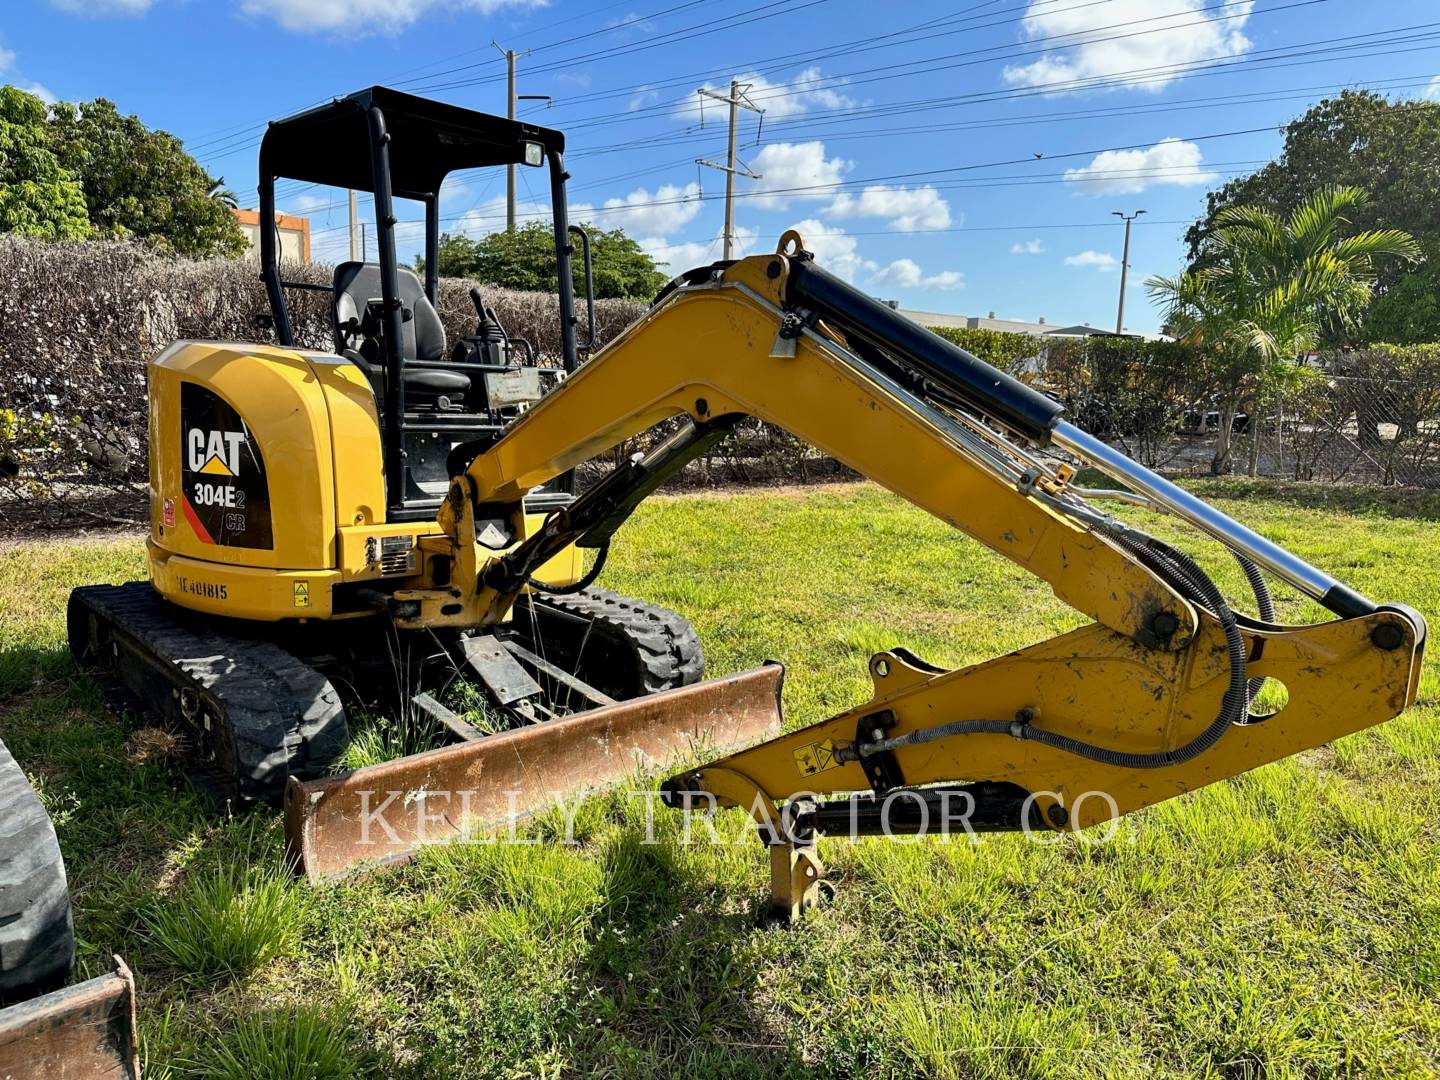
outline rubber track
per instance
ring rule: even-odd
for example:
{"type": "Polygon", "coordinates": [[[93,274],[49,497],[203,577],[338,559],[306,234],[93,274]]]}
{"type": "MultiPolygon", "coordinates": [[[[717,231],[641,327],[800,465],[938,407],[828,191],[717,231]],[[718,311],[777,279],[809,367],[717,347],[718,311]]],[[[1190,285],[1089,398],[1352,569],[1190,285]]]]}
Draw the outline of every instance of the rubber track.
{"type": "MultiPolygon", "coordinates": [[[[703,649],[693,625],[682,615],[664,607],[595,587],[591,587],[574,594],[527,594],[519,603],[534,603],[541,608],[548,606],[585,620],[612,640],[623,641],[634,654],[644,693],[652,693],[697,683],[703,677],[704,667],[703,649]]],[[[523,625],[527,618],[523,612],[519,616],[523,625]]]]}
{"type": "MultiPolygon", "coordinates": [[[[235,760],[234,771],[212,777],[220,795],[244,803],[281,801],[288,775],[309,779],[325,775],[348,746],[348,731],[340,697],[324,676],[274,643],[221,633],[165,602],[147,582],[134,582],[119,586],[92,586],[74,590],[70,600],[71,647],[82,669],[107,671],[90,658],[86,614],[92,612],[125,649],[151,659],[150,665],[122,657],[123,670],[115,673],[125,689],[138,696],[146,711],[172,723],[190,724],[172,701],[171,688],[193,689],[220,707],[219,723],[227,725],[235,760]]],[[[133,704],[111,684],[107,694],[112,706],[133,704]]]]}
{"type": "Polygon", "coordinates": [[[0,1002],[13,1001],[55,988],[65,981],[73,965],[75,946],[70,902],[65,870],[53,825],[24,772],[0,741],[0,1002]]]}

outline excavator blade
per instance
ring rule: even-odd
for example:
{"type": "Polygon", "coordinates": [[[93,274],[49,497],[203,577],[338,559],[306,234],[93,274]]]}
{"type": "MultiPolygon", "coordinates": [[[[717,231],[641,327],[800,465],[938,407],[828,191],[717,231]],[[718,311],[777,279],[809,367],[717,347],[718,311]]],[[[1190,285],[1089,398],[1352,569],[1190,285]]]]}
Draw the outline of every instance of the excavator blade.
{"type": "Polygon", "coordinates": [[[673,768],[700,753],[740,748],[779,734],[783,666],[771,664],[744,673],[642,697],[315,781],[289,780],[285,798],[285,827],[290,855],[297,868],[313,881],[341,875],[363,864],[385,864],[408,860],[419,847],[503,830],[522,818],[619,783],[643,771],[673,768]]]}
{"type": "Polygon", "coordinates": [[[135,1022],[135,985],[129,969],[116,957],[117,968],[114,972],[0,1009],[0,1078],[44,1077],[48,1080],[136,1080],[140,1077],[135,1022]]]}

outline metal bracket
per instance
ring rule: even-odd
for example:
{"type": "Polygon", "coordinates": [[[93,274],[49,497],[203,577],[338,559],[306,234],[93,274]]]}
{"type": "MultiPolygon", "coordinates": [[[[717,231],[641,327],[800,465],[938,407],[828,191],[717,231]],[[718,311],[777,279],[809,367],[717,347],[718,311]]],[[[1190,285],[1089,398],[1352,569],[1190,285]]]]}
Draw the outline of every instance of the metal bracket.
{"type": "Polygon", "coordinates": [[[483,738],[485,733],[465,721],[457,714],[442,704],[427,692],[420,692],[411,696],[411,703],[422,715],[446,729],[460,741],[471,741],[483,738]]]}
{"type": "Polygon", "coordinates": [[[502,707],[511,708],[529,700],[541,698],[542,688],[521,666],[505,647],[493,635],[475,635],[460,639],[461,652],[469,668],[487,690],[496,704],[502,707]]]}
{"type": "Polygon", "coordinates": [[[616,700],[563,669],[539,656],[513,640],[505,639],[500,642],[505,649],[523,663],[528,665],[541,674],[572,691],[579,697],[587,702],[590,707],[601,707],[615,704],[616,700]]]}
{"type": "MultiPolygon", "coordinates": [[[[857,756],[875,793],[882,794],[904,785],[904,778],[894,751],[886,750],[878,753],[857,756]]],[[[896,724],[896,718],[892,710],[885,709],[862,717],[857,724],[856,742],[857,746],[883,739],[896,724]]]]}
{"type": "Polygon", "coordinates": [[[797,342],[805,329],[814,322],[815,312],[802,308],[787,309],[783,314],[777,335],[769,353],[769,358],[782,359],[794,359],[797,353],[797,342]]]}
{"type": "Polygon", "coordinates": [[[824,877],[824,869],[813,842],[800,844],[781,842],[770,844],[771,884],[770,916],[776,920],[788,924],[795,922],[808,910],[816,906],[825,894],[833,891],[824,877]]]}

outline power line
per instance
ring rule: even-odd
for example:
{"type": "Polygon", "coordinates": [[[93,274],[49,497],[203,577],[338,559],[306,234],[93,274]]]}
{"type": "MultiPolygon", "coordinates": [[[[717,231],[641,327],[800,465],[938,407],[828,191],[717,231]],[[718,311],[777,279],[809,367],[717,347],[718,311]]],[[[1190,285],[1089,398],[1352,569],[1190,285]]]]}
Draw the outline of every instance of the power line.
{"type": "MultiPolygon", "coordinates": [[[[1284,100],[1287,93],[1330,91],[1359,86],[1380,90],[1391,90],[1428,84],[1434,73],[1422,73],[1394,80],[1370,83],[1319,84],[1252,93],[1205,97],[1175,102],[1099,109],[1056,110],[1027,117],[1011,118],[987,118],[942,125],[926,125],[910,129],[890,127],[869,132],[825,136],[830,141],[925,131],[930,132],[962,130],[980,127],[1015,126],[1045,123],[1064,118],[1094,117],[1141,112],[1192,111],[1248,102],[1284,100]]],[[[571,188],[572,193],[589,190],[610,184],[654,174],[691,161],[687,156],[653,166],[630,170],[620,174],[590,180],[571,188]]],[[[621,143],[614,146],[573,152],[570,159],[583,158],[628,148],[635,144],[621,143]]],[[[801,118],[804,122],[831,126],[845,121],[820,118],[801,118]]],[[[318,185],[306,184],[284,193],[282,197],[289,198],[318,185]]],[[[662,140],[672,146],[676,139],[671,134],[662,140]]]]}
{"type": "MultiPolygon", "coordinates": [[[[896,173],[817,184],[736,193],[735,198],[771,198],[788,195],[793,196],[838,194],[844,189],[903,180],[940,176],[1000,167],[1029,164],[1036,159],[1032,156],[1025,158],[1011,158],[994,161],[896,173]]],[[[1150,148],[1148,141],[1042,155],[1045,161],[1060,161],[1093,156],[1103,153],[1150,148]]],[[[1260,133],[1274,132],[1276,128],[1273,125],[1183,137],[1183,141],[1202,142],[1260,133]]],[[[699,201],[713,201],[719,196],[707,196],[703,194],[672,199],[654,200],[643,205],[649,208],[699,201]]],[[[623,205],[615,207],[602,207],[591,212],[597,214],[635,208],[623,205]]],[[[441,217],[441,221],[458,220],[454,217],[441,217]]]]}
{"type": "MultiPolygon", "coordinates": [[[[828,76],[800,88],[759,95],[765,102],[825,90],[887,82],[987,63],[992,63],[1074,48],[1077,42],[1041,49],[941,64],[937,62],[977,56],[1011,46],[994,46],[924,58],[897,65],[864,68],[828,76]],[[869,78],[856,79],[860,75],[873,75],[869,78]],[[920,68],[923,63],[936,66],[920,68]]],[[[951,99],[1020,97],[1035,92],[1055,93],[1099,88],[1106,85],[1129,83],[1135,74],[1165,74],[1172,78],[1188,69],[1231,60],[1231,53],[1179,63],[1138,68],[1079,79],[1065,79],[995,91],[985,91],[955,96],[951,99]]],[[[677,115],[695,111],[693,106],[686,107],[684,101],[644,107],[620,117],[610,113],[578,118],[567,123],[567,131],[584,130],[593,127],[627,123],[647,118],[641,115],[668,111],[677,115]]],[[[1196,25],[1207,24],[1215,20],[1198,20],[1195,22],[1100,38],[1088,38],[1082,44],[1094,44],[1170,32],[1196,25]]],[[[890,106],[882,104],[830,110],[854,115],[863,113],[884,114],[890,106]]],[[[1292,0],[1283,6],[1266,9],[1266,13],[1327,2],[1331,0],[1292,0]]],[[[1389,34],[1398,31],[1381,31],[1305,44],[1321,44],[1389,34]]],[[[1283,46],[1248,54],[1244,59],[1252,62],[1270,53],[1291,47],[1283,46]]],[[[1440,26],[1438,22],[1398,29],[1402,31],[1440,26]]],[[[1148,19],[1115,25],[1132,25],[1156,20],[1148,19]]],[[[1225,8],[1248,0],[1230,0],[1225,8]]]]}
{"type": "MultiPolygon", "coordinates": [[[[1016,50],[1008,55],[993,57],[978,62],[991,62],[1041,54],[1131,37],[1167,32],[1195,25],[1206,25],[1225,19],[1248,17],[1250,0],[1223,0],[1206,8],[1192,9],[1139,19],[1132,19],[1105,26],[1036,38],[1027,43],[1010,42],[918,59],[901,65],[889,64],[826,76],[816,82],[832,84],[825,89],[849,83],[855,76],[880,71],[888,73],[880,80],[861,80],[861,82],[880,81],[909,77],[927,72],[895,72],[896,67],[907,67],[1004,50],[1016,50]],[[1093,37],[1099,32],[1174,19],[1207,11],[1217,11],[1237,7],[1245,9],[1218,19],[1204,19],[1108,37],[1093,37]],[[1026,46],[1047,43],[1064,42],[1037,49],[1026,46]]],[[[634,110],[624,120],[636,119],[636,114],[662,112],[673,109],[689,98],[676,102],[669,102],[634,110]]],[[[1331,0],[1291,0],[1293,2],[1265,9],[1264,13],[1269,14],[1295,7],[1331,2],[1331,0]]],[[[452,89],[491,81],[484,79],[437,85],[426,89],[437,90],[452,89]]],[[[1004,19],[963,29],[966,33],[1016,22],[1021,19],[1004,19]]],[[[1108,0],[1086,0],[1069,8],[1059,9],[1051,14],[1094,6],[1108,0]]],[[[614,118],[612,113],[573,121],[568,125],[571,130],[590,121],[614,118]]],[[[866,45],[873,40],[880,40],[883,35],[848,43],[852,46],[866,45]]],[[[798,66],[798,62],[793,58],[783,58],[783,68],[798,66]]],[[[941,34],[931,34],[927,37],[936,37],[963,31],[958,29],[941,34]]],[[[791,96],[795,91],[767,95],[774,97],[791,96]]],[[[736,70],[750,65],[731,65],[736,70]]],[[[964,65],[947,65],[937,70],[964,65]]],[[[691,108],[678,111],[695,111],[691,108]]]]}
{"type": "MultiPolygon", "coordinates": [[[[226,142],[240,135],[263,130],[268,124],[268,119],[224,129],[215,134],[219,137],[210,138],[188,145],[192,154],[201,147],[226,142]]],[[[659,11],[626,18],[608,30],[618,30],[627,25],[636,25],[687,8],[697,6],[707,0],[689,0],[659,11]]],[[[593,9],[583,14],[572,16],[533,28],[521,37],[578,20],[598,12],[628,5],[629,0],[618,0],[601,8],[593,9]]],[[[532,52],[542,51],[594,35],[591,31],[533,47],[532,52]]],[[[420,80],[412,78],[395,81],[392,85],[403,86],[420,80]]],[[[404,75],[431,65],[427,64],[398,73],[404,75]]],[[[452,58],[481,50],[474,49],[454,54],[452,58]]],[[[444,71],[424,76],[424,78],[439,77],[444,71]]],[[[499,64],[500,59],[486,61],[490,64],[499,64]]],[[[312,104],[323,104],[323,100],[312,104]]]]}
{"type": "MultiPolygon", "coordinates": [[[[1048,86],[916,100],[862,109],[838,109],[793,119],[776,121],[771,126],[836,126],[887,115],[897,115],[977,103],[1046,94],[1048,86]]],[[[1272,67],[1302,66],[1329,61],[1333,56],[1283,65],[1275,61],[1319,52],[1326,53],[1394,44],[1386,41],[1367,41],[1359,46],[1342,44],[1440,24],[1430,23],[1302,43],[1298,51],[1285,52],[1279,49],[1263,50],[1274,55],[1253,55],[1229,61],[1221,67],[1191,73],[1196,78],[1230,73],[1240,67],[1262,63],[1272,67]],[[1311,50],[1311,45],[1324,45],[1330,48],[1311,50]]],[[[675,143],[673,132],[571,153],[571,160],[650,145],[656,142],[675,143]]],[[[1108,74],[1105,82],[1092,81],[1086,89],[1131,82],[1136,74],[1156,72],[1156,68],[1138,68],[1108,74]]],[[[1223,58],[1202,58],[1184,66],[1200,66],[1223,58]]],[[[1392,56],[1401,52],[1426,51],[1427,47],[1405,50],[1386,49],[1386,54],[1392,56]]],[[[646,175],[669,167],[663,165],[628,175],[646,175]]],[[[1161,67],[1166,79],[1173,78],[1175,65],[1161,67]]],[[[1414,36],[1428,40],[1439,36],[1432,33],[1414,36]]],[[[1137,106],[1125,112],[1139,111],[1150,107],[1137,106]]],[[[1375,53],[1354,53],[1353,56],[1367,56],[1375,53]]],[[[301,189],[286,193],[290,198],[301,189]]]]}
{"type": "MultiPolygon", "coordinates": [[[[706,36],[726,30],[794,13],[830,2],[830,0],[778,0],[787,6],[777,8],[775,0],[720,18],[719,22],[712,20],[671,31],[647,42],[613,47],[562,59],[533,69],[536,74],[570,68],[580,64],[643,52],[706,36]]],[[[492,80],[488,78],[424,85],[416,89],[421,92],[433,92],[482,84],[492,80]]]]}
{"type": "MultiPolygon", "coordinates": [[[[617,0],[598,8],[533,28],[518,36],[523,37],[557,26],[573,22],[599,12],[629,5],[630,0],[617,0]]],[[[626,25],[635,25],[680,9],[700,5],[708,0],[687,0],[687,2],[644,15],[631,16],[606,29],[617,30],[626,25]]],[[[444,58],[403,70],[396,75],[403,76],[461,56],[484,51],[484,47],[460,51],[444,58]]],[[[541,51],[590,36],[590,34],[581,34],[534,47],[531,51],[541,51]]],[[[262,130],[267,125],[268,119],[221,130],[215,134],[237,131],[242,128],[246,131],[262,130]]],[[[224,139],[208,139],[201,142],[188,144],[191,152],[198,148],[224,139]]],[[[390,84],[397,87],[419,80],[413,78],[392,80],[390,84]]],[[[447,72],[433,72],[422,78],[439,77],[447,72]]],[[[501,61],[489,58],[484,64],[493,65],[501,61]]],[[[480,67],[480,63],[466,67],[480,67]]],[[[450,69],[457,71],[465,68],[450,69]]]]}
{"type": "MultiPolygon", "coordinates": [[[[709,3],[709,0],[688,0],[686,2],[644,15],[631,14],[619,22],[605,27],[607,31],[614,32],[629,26],[641,25],[649,21],[680,10],[709,3]]],[[[415,78],[399,80],[390,85],[400,87],[462,71],[492,65],[496,62],[488,60],[441,71],[429,73],[415,78]]],[[[532,47],[529,51],[533,54],[593,36],[594,31],[575,35],[542,45],[532,47]]],[[[598,10],[609,10],[626,4],[629,0],[620,0],[619,3],[610,4],[598,10]]],[[[578,15],[559,22],[570,22],[585,16],[578,15]]],[[[471,53],[479,50],[467,50],[471,53]]]]}
{"type": "MultiPolygon", "coordinates": [[[[883,116],[891,116],[1035,96],[1049,96],[1056,92],[1052,85],[1001,91],[989,91],[914,100],[878,106],[824,110],[791,120],[774,120],[772,127],[819,124],[827,121],[835,126],[883,116]]],[[[1356,45],[1333,44],[1375,35],[1368,34],[1309,43],[1297,51],[1287,52],[1268,51],[1276,55],[1255,56],[1229,61],[1205,71],[1184,72],[1188,77],[1199,78],[1228,74],[1242,67],[1262,64],[1270,69],[1330,62],[1336,58],[1331,56],[1288,63],[1278,61],[1321,53],[1349,52],[1349,59],[1380,55],[1391,57],[1407,52],[1428,51],[1440,42],[1440,34],[1433,32],[1400,40],[1426,40],[1432,44],[1406,49],[1394,49],[1395,41],[1371,41],[1356,45]],[[1328,45],[1323,49],[1308,49],[1311,44],[1328,45]],[[1378,49],[1378,52],[1357,52],[1356,49],[1378,49]]],[[[1136,85],[1162,78],[1167,81],[1179,75],[1172,64],[1162,69],[1140,68],[1111,73],[1103,79],[1090,82],[1079,89],[1100,89],[1122,85],[1136,85]],[[1134,76],[1149,73],[1153,78],[1148,80],[1136,80],[1134,76]]],[[[668,143],[674,140],[672,136],[650,136],[605,146],[606,151],[637,147],[662,139],[668,143]]],[[[1207,58],[1185,66],[1213,65],[1218,58],[1207,58]]],[[[572,156],[584,156],[587,151],[581,151],[572,156]]]]}
{"type": "MultiPolygon", "coordinates": [[[[662,80],[659,86],[680,85],[701,78],[738,68],[752,68],[759,64],[783,62],[788,67],[849,52],[861,46],[869,50],[894,46],[881,46],[877,44],[890,38],[930,30],[930,36],[947,36],[952,33],[970,31],[984,27],[970,27],[934,34],[934,27],[960,20],[968,21],[979,16],[968,16],[968,12],[991,6],[997,0],[989,0],[955,14],[937,17],[887,34],[872,35],[823,47],[809,54],[792,52],[759,60],[719,66],[662,80]]],[[[565,107],[575,102],[600,99],[651,86],[647,83],[607,91],[578,95],[558,107],[565,107]]],[[[1086,0],[1082,7],[1107,2],[1109,0],[1086,0]]],[[[469,83],[457,83],[453,85],[478,85],[489,80],[479,79],[469,83]]],[[[1061,0],[1039,0],[1044,3],[1057,3],[1061,0]]],[[[908,44],[913,42],[898,42],[894,44],[908,44]]]]}

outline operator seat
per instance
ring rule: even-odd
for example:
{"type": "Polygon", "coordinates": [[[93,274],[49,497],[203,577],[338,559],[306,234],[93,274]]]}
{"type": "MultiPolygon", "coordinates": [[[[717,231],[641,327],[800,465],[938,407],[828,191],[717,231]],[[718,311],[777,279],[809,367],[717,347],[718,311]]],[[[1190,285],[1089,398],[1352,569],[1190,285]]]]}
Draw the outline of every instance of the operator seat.
{"type": "MultiPolygon", "coordinates": [[[[408,367],[410,361],[443,362],[447,359],[444,327],[416,275],[407,269],[397,268],[399,299],[408,316],[402,323],[401,349],[403,381],[407,396],[415,395],[421,401],[438,399],[442,395],[459,400],[470,390],[471,378],[459,371],[408,367]]],[[[366,373],[378,397],[384,394],[385,360],[378,339],[358,334],[369,303],[382,297],[380,266],[373,264],[349,261],[338,264],[334,272],[332,323],[337,353],[354,363],[366,373]]]]}

